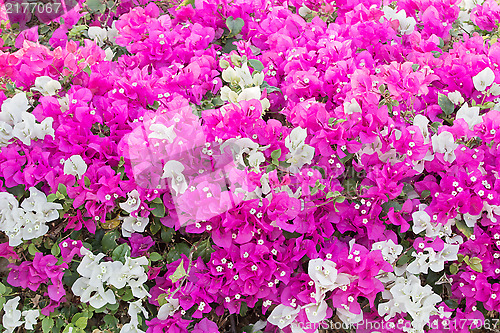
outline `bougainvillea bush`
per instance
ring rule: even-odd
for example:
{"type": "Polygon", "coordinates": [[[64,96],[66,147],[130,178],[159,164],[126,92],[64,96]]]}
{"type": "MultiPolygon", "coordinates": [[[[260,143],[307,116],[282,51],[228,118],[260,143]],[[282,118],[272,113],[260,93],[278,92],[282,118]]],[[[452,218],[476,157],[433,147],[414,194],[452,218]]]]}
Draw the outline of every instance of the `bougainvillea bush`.
{"type": "Polygon", "coordinates": [[[25,11],[11,1],[2,3],[0,51],[0,296],[2,332],[212,333],[217,332],[468,332],[477,328],[496,329],[500,300],[500,45],[497,41],[500,5],[493,0],[411,0],[263,1],[259,0],[115,1],[86,0],[66,6],[56,17],[25,11]]]}

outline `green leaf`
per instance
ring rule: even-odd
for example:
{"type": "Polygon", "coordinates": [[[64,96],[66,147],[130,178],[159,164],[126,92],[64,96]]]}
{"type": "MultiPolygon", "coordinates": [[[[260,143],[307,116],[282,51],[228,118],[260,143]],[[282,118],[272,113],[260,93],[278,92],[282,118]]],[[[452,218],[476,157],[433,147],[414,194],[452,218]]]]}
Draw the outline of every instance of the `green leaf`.
{"type": "Polygon", "coordinates": [[[173,233],[174,235],[175,231],[173,228],[162,228],[161,233],[161,239],[166,243],[168,243],[172,241],[173,233]]]}
{"type": "Polygon", "coordinates": [[[131,289],[129,288],[127,288],[121,298],[122,300],[127,302],[133,299],[134,297],[131,289]]]}
{"type": "Polygon", "coordinates": [[[86,332],[82,329],[72,324],[70,324],[66,326],[63,332],[64,333],[84,333],[86,332]],[[69,329],[73,328],[72,329],[72,330],[69,329]]]}
{"type": "Polygon", "coordinates": [[[441,93],[438,93],[438,104],[441,108],[445,115],[450,115],[454,110],[454,105],[447,96],[441,93]]]}
{"type": "Polygon", "coordinates": [[[225,103],[222,99],[218,97],[214,97],[212,100],[212,104],[215,106],[221,106],[225,104],[225,103]]]}
{"type": "Polygon", "coordinates": [[[480,109],[487,109],[492,108],[496,105],[495,103],[490,101],[491,102],[487,102],[480,106],[480,109]]]}
{"type": "Polygon", "coordinates": [[[444,45],[444,41],[441,37],[437,37],[439,38],[439,45],[438,45],[441,49],[444,45]]]}
{"type": "Polygon", "coordinates": [[[482,273],[483,271],[481,262],[483,261],[481,259],[477,257],[473,257],[470,261],[469,264],[470,268],[477,272],[482,273]]]}
{"type": "Polygon", "coordinates": [[[76,320],[75,325],[75,326],[79,328],[84,329],[88,326],[87,325],[88,318],[83,316],[76,320]]]}
{"type": "Polygon", "coordinates": [[[49,33],[50,27],[47,25],[40,25],[39,28],[39,34],[42,35],[46,34],[48,31],[49,33]]]}
{"type": "Polygon", "coordinates": [[[25,189],[24,185],[19,185],[9,188],[7,188],[7,192],[11,193],[12,194],[18,199],[20,199],[25,193],[25,189]]]}
{"type": "Polygon", "coordinates": [[[344,196],[340,196],[336,198],[335,201],[336,203],[340,203],[344,202],[346,198],[344,196]]]}
{"type": "Polygon", "coordinates": [[[84,176],[84,181],[85,185],[87,188],[90,187],[91,183],[89,178],[86,176],[84,176]]]}
{"type": "Polygon", "coordinates": [[[86,73],[90,76],[92,72],[90,67],[88,64],[82,71],[86,73]]]}
{"type": "Polygon", "coordinates": [[[417,70],[421,67],[420,66],[419,64],[412,64],[412,68],[414,72],[419,71],[417,70]]]}
{"type": "Polygon", "coordinates": [[[193,258],[202,257],[202,259],[206,262],[210,261],[211,255],[214,251],[215,251],[212,246],[210,239],[211,238],[206,238],[208,239],[198,241],[195,245],[196,246],[196,250],[193,255],[193,258]]]}
{"type": "Polygon", "coordinates": [[[103,251],[106,252],[110,250],[115,248],[117,244],[116,241],[117,238],[120,237],[120,233],[116,229],[106,233],[103,237],[101,243],[103,251]]]}
{"type": "Polygon", "coordinates": [[[124,262],[126,257],[130,256],[130,248],[128,244],[124,243],[115,248],[112,253],[112,259],[115,261],[119,261],[124,262]]]}
{"type": "Polygon", "coordinates": [[[237,50],[237,46],[235,44],[234,46],[234,41],[236,41],[236,39],[234,38],[229,38],[229,40],[228,38],[224,47],[223,46],[223,51],[225,54],[229,53],[234,50],[237,50]]]}
{"type": "Polygon", "coordinates": [[[261,61],[260,61],[256,59],[249,59],[248,62],[250,66],[251,67],[257,71],[263,71],[265,67],[264,66],[261,61]]]}
{"type": "Polygon", "coordinates": [[[161,222],[157,219],[153,219],[153,221],[150,226],[150,230],[153,235],[155,235],[162,227],[162,226],[161,222]]]}
{"type": "Polygon", "coordinates": [[[165,293],[160,294],[157,298],[157,302],[158,301],[160,307],[167,303],[168,298],[169,294],[165,293]]]}
{"type": "Polygon", "coordinates": [[[0,295],[1,295],[5,294],[7,290],[6,286],[2,283],[0,281],[0,295]]]}
{"type": "Polygon", "coordinates": [[[167,255],[167,263],[171,263],[181,258],[181,254],[186,254],[184,255],[188,256],[190,252],[190,248],[187,244],[183,243],[178,243],[171,249],[167,255]]]}
{"type": "Polygon", "coordinates": [[[245,317],[248,311],[248,307],[246,303],[244,302],[241,303],[240,312],[240,316],[244,317],[244,315],[245,317]]]}
{"type": "Polygon", "coordinates": [[[223,69],[225,69],[229,67],[230,65],[230,64],[227,60],[223,59],[222,58],[219,62],[219,66],[223,69]]]}
{"type": "Polygon", "coordinates": [[[331,191],[327,193],[326,198],[327,199],[339,196],[340,194],[340,192],[338,191],[331,192],[331,191]]]}
{"type": "Polygon", "coordinates": [[[260,87],[262,89],[266,88],[268,94],[273,93],[271,92],[276,92],[276,91],[281,93],[281,89],[280,88],[269,85],[265,80],[260,87]]]}
{"type": "Polygon", "coordinates": [[[48,333],[54,325],[54,321],[52,318],[46,317],[42,320],[42,329],[43,333],[48,333]]]}
{"type": "Polygon", "coordinates": [[[425,190],[423,191],[422,191],[421,195],[420,195],[422,199],[424,199],[430,196],[431,192],[429,190],[425,190]]]}
{"type": "Polygon", "coordinates": [[[278,150],[274,150],[271,154],[271,158],[274,160],[278,160],[280,158],[281,154],[281,149],[276,149],[278,150]]]}
{"type": "Polygon", "coordinates": [[[449,307],[449,308],[454,309],[458,308],[458,304],[459,305],[457,301],[453,299],[448,299],[443,302],[449,307]]]}
{"type": "Polygon", "coordinates": [[[438,51],[431,51],[431,52],[435,58],[439,58],[441,55],[442,54],[438,51]]]}
{"type": "Polygon", "coordinates": [[[314,194],[318,193],[318,189],[317,187],[313,187],[309,186],[310,188],[311,195],[316,195],[314,194]]]}
{"type": "Polygon", "coordinates": [[[58,183],[58,192],[59,192],[65,196],[67,196],[67,189],[65,185],[60,183],[59,185],[58,183]]]}
{"type": "Polygon", "coordinates": [[[324,169],[322,167],[316,166],[312,166],[312,169],[318,170],[322,176],[322,178],[326,178],[326,174],[324,169]]]}
{"type": "Polygon", "coordinates": [[[34,256],[37,253],[42,251],[39,251],[36,247],[34,243],[31,243],[28,248],[29,255],[30,254],[34,256]]]}
{"type": "Polygon", "coordinates": [[[60,248],[57,243],[54,243],[51,249],[51,253],[52,255],[57,257],[60,253],[60,248]]]}
{"type": "Polygon", "coordinates": [[[468,227],[464,221],[460,220],[459,220],[455,222],[457,227],[468,239],[474,233],[473,228],[468,227]]]}
{"type": "Polygon", "coordinates": [[[443,125],[439,122],[434,122],[430,125],[431,129],[432,127],[434,131],[437,132],[440,126],[441,126],[443,125]]]}
{"type": "Polygon", "coordinates": [[[342,123],[347,121],[347,119],[337,119],[332,117],[332,118],[329,119],[329,125],[332,126],[342,123]]]}
{"type": "Polygon", "coordinates": [[[117,302],[113,304],[109,304],[109,303],[104,307],[107,308],[109,310],[113,312],[115,312],[119,309],[120,305],[120,302],[117,302]]]}
{"type": "Polygon", "coordinates": [[[156,101],[152,104],[147,105],[152,109],[156,110],[158,109],[160,105],[159,101],[156,101]]]}
{"type": "Polygon", "coordinates": [[[390,208],[393,207],[395,212],[397,212],[401,210],[402,209],[402,205],[399,203],[395,201],[390,201],[382,204],[383,211],[385,212],[389,212],[390,208]]]}
{"type": "Polygon", "coordinates": [[[243,19],[239,18],[234,19],[232,16],[231,16],[226,19],[226,24],[230,32],[230,37],[238,35],[241,31],[242,27],[244,26],[244,22],[243,19]]]}
{"type": "Polygon", "coordinates": [[[159,204],[163,203],[162,199],[159,197],[156,198],[151,202],[159,204]]]}
{"type": "Polygon", "coordinates": [[[106,6],[102,1],[98,0],[87,0],[86,3],[89,8],[91,12],[103,12],[106,8],[106,6]]]}
{"type": "Polygon", "coordinates": [[[453,275],[458,273],[458,269],[459,270],[457,265],[456,264],[452,264],[449,268],[450,269],[450,273],[453,275]]]}
{"type": "Polygon", "coordinates": [[[172,282],[173,283],[177,282],[177,281],[186,276],[187,276],[187,274],[184,268],[183,260],[182,259],[179,265],[173,274],[169,276],[169,278],[172,282]]]}
{"type": "Polygon", "coordinates": [[[266,172],[267,173],[268,173],[274,170],[275,168],[276,170],[276,166],[274,165],[269,165],[268,167],[267,165],[266,172]]]}
{"type": "Polygon", "coordinates": [[[439,282],[441,275],[440,277],[441,272],[438,273],[431,270],[430,269],[427,275],[426,282],[429,285],[435,285],[438,280],[439,282]]]}
{"type": "Polygon", "coordinates": [[[50,202],[54,202],[57,198],[55,193],[52,193],[47,196],[47,201],[50,202]]]}
{"type": "Polygon", "coordinates": [[[162,203],[159,204],[154,202],[150,204],[150,207],[153,208],[152,213],[153,215],[160,218],[165,216],[165,205],[162,203]]]}
{"type": "Polygon", "coordinates": [[[119,321],[115,316],[108,314],[104,316],[103,320],[107,326],[107,327],[114,328],[118,326],[119,321]]]}
{"type": "Polygon", "coordinates": [[[184,0],[183,2],[179,4],[179,6],[175,9],[178,10],[182,7],[189,5],[189,4],[192,5],[193,8],[197,8],[195,6],[195,0],[184,0]]]}
{"type": "Polygon", "coordinates": [[[161,260],[162,258],[162,257],[159,253],[155,252],[152,252],[149,257],[149,260],[150,258],[151,262],[155,262],[161,260]]]}
{"type": "Polygon", "coordinates": [[[397,262],[397,266],[401,266],[406,264],[409,260],[410,258],[411,257],[406,254],[402,256],[401,256],[397,262]]]}
{"type": "Polygon", "coordinates": [[[349,161],[354,155],[355,154],[347,153],[346,152],[346,156],[340,159],[340,162],[345,165],[347,161],[349,161]]]}
{"type": "Polygon", "coordinates": [[[397,266],[401,266],[407,263],[411,258],[411,253],[415,251],[414,248],[410,248],[406,253],[401,256],[397,262],[397,266]]]}

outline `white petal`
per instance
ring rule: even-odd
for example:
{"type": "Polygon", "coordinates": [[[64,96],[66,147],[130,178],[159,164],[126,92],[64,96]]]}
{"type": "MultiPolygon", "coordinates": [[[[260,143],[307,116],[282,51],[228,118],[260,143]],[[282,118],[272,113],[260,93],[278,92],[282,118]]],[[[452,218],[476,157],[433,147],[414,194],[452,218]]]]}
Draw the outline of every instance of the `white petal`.
{"type": "Polygon", "coordinates": [[[487,67],[486,68],[473,77],[473,83],[475,88],[479,91],[483,91],[494,82],[495,78],[495,75],[491,68],[487,67]]]}

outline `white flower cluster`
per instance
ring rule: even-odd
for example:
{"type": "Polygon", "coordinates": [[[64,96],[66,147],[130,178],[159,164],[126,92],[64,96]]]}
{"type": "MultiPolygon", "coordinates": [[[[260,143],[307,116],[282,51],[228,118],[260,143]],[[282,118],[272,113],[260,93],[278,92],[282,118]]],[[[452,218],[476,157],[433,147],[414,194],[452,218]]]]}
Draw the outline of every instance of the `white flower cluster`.
{"type": "Polygon", "coordinates": [[[30,196],[22,202],[20,207],[16,198],[11,194],[7,192],[0,192],[0,231],[4,231],[9,238],[9,246],[16,246],[20,244],[25,240],[35,239],[46,234],[49,229],[45,222],[53,221],[60,217],[57,210],[63,208],[60,204],[48,202],[45,194],[34,187],[29,188],[30,196]]]}
{"type": "Polygon", "coordinates": [[[380,250],[385,261],[390,262],[388,263],[394,264],[403,250],[403,246],[402,245],[396,244],[391,240],[387,240],[385,241],[381,241],[377,242],[372,245],[372,250],[380,250]]]}
{"type": "Polygon", "coordinates": [[[119,218],[123,220],[122,227],[122,235],[125,237],[130,237],[133,233],[138,232],[142,233],[145,229],[149,222],[149,219],[146,217],[136,217],[129,216],[125,217],[119,218]]]}
{"type": "Polygon", "coordinates": [[[164,320],[171,316],[180,308],[179,304],[179,300],[174,298],[168,298],[167,300],[166,298],[166,303],[162,305],[158,311],[158,316],[157,314],[158,319],[163,320],[164,320]]]}
{"type": "Polygon", "coordinates": [[[384,6],[383,8],[384,16],[380,19],[382,23],[384,17],[388,20],[396,20],[400,23],[398,29],[401,34],[406,35],[413,33],[416,25],[416,20],[412,17],[407,17],[405,10],[401,10],[397,12],[389,6],[384,6]]]}
{"type": "Polygon", "coordinates": [[[123,325],[120,331],[120,333],[144,333],[146,332],[138,328],[139,322],[138,318],[138,314],[142,312],[145,318],[148,318],[148,313],[146,309],[142,306],[142,300],[138,300],[134,302],[130,302],[129,305],[128,313],[132,320],[128,323],[123,325]]]}
{"type": "Polygon", "coordinates": [[[470,16],[471,10],[475,8],[478,5],[482,5],[484,1],[485,0],[463,0],[458,3],[460,10],[457,20],[461,24],[461,28],[467,32],[468,33],[472,33],[476,25],[472,24],[470,16]]]}
{"type": "MultiPolygon", "coordinates": [[[[418,274],[423,273],[427,274],[429,268],[435,272],[440,272],[444,270],[444,263],[447,261],[453,261],[458,260],[457,254],[459,250],[460,243],[456,244],[450,243],[445,243],[444,248],[440,251],[436,252],[432,247],[425,247],[422,252],[416,253],[412,253],[412,256],[416,258],[415,260],[410,263],[407,267],[407,271],[413,274],[418,274]]],[[[461,241],[462,239],[458,236],[460,239],[448,239],[450,242],[455,241],[461,241]]],[[[425,243],[419,243],[423,245],[425,243]]]]}
{"type": "Polygon", "coordinates": [[[88,166],[80,155],[72,155],[71,157],[66,160],[61,160],[62,165],[63,163],[63,170],[64,174],[78,176],[76,177],[81,178],[86,172],[88,168],[88,166]]]}
{"type": "Polygon", "coordinates": [[[131,290],[134,297],[141,299],[147,296],[150,296],[144,287],[144,284],[147,280],[147,274],[142,266],[148,265],[148,261],[146,257],[133,258],[125,257],[125,264],[119,261],[99,262],[105,255],[100,252],[97,256],[87,249],[82,246],[81,251],[83,258],[77,269],[81,277],[76,280],[71,289],[75,295],[80,297],[82,302],[88,303],[95,308],[100,308],[107,304],[115,304],[116,300],[114,292],[110,289],[105,290],[105,286],[111,285],[118,289],[128,286],[131,290]]]}
{"type": "Polygon", "coordinates": [[[455,152],[454,152],[457,147],[458,149],[458,144],[456,144],[454,139],[453,134],[447,131],[442,131],[439,135],[435,135],[431,137],[432,143],[432,147],[435,153],[444,153],[443,159],[444,161],[452,163],[456,158],[455,152]]]}
{"type": "MultiPolygon", "coordinates": [[[[319,259],[309,260],[308,273],[312,280],[310,285],[314,285],[316,290],[309,295],[316,301],[304,306],[299,306],[295,305],[295,301],[292,301],[292,306],[288,306],[281,304],[274,309],[268,318],[268,322],[282,329],[292,324],[292,332],[303,332],[299,325],[293,325],[295,319],[303,308],[310,323],[319,323],[326,318],[328,306],[324,299],[327,292],[331,291],[337,288],[345,288],[351,281],[350,276],[343,273],[338,273],[335,261],[319,259]]],[[[349,316],[349,305],[344,303],[344,308],[338,309],[339,313],[349,316]]],[[[350,321],[350,324],[360,320],[359,318],[354,321],[350,321]]],[[[354,297],[348,301],[355,302],[354,297]]]]}
{"type": "Polygon", "coordinates": [[[303,165],[311,163],[315,152],[315,148],[309,145],[305,144],[305,140],[307,136],[307,130],[300,127],[296,127],[298,128],[293,129],[289,135],[285,139],[285,145],[290,151],[287,155],[287,162],[291,164],[290,171],[295,173],[300,171],[299,170],[303,165]]]}
{"type": "MultiPolygon", "coordinates": [[[[222,77],[224,81],[230,84],[230,86],[223,86],[221,89],[221,99],[224,101],[228,101],[232,103],[236,103],[243,100],[250,101],[248,100],[256,99],[261,102],[263,110],[270,108],[270,101],[266,98],[262,98],[262,95],[260,87],[264,81],[264,74],[261,72],[254,71],[253,76],[250,72],[247,62],[243,62],[240,67],[235,66],[234,68],[230,67],[227,61],[225,63],[226,68],[222,71],[222,77]]],[[[241,63],[242,58],[234,54],[231,59],[233,63],[241,63]]]]}
{"type": "Polygon", "coordinates": [[[165,163],[163,170],[164,172],[161,178],[169,178],[171,181],[170,186],[176,193],[176,195],[182,194],[188,189],[188,184],[184,175],[183,172],[185,170],[185,166],[181,162],[174,160],[170,160],[165,163]]]}
{"type": "Polygon", "coordinates": [[[437,222],[437,216],[431,217],[425,210],[428,206],[424,204],[419,204],[419,210],[412,213],[412,217],[413,223],[412,229],[415,234],[418,234],[425,231],[425,236],[431,238],[448,236],[452,236],[452,226],[455,225],[455,219],[449,219],[445,224],[437,222]]]}
{"type": "MultiPolygon", "coordinates": [[[[116,38],[118,35],[118,31],[115,26],[116,21],[112,23],[112,28],[103,29],[103,28],[97,26],[93,26],[89,27],[88,31],[88,35],[90,39],[94,40],[98,46],[102,46],[105,42],[109,40],[112,44],[116,44],[116,38]]],[[[114,58],[114,54],[111,49],[111,48],[107,47],[105,51],[105,61],[110,61],[114,58]]]]}
{"type": "Polygon", "coordinates": [[[346,101],[343,103],[344,111],[345,114],[349,114],[358,113],[362,112],[361,106],[359,104],[354,97],[353,97],[351,101],[346,101]]]}
{"type": "Polygon", "coordinates": [[[136,190],[132,190],[131,192],[127,193],[127,201],[119,204],[120,208],[121,208],[126,211],[126,212],[131,213],[135,211],[140,207],[141,201],[139,192],[136,190]]]}
{"type": "Polygon", "coordinates": [[[30,146],[31,140],[38,139],[42,139],[47,135],[54,137],[54,129],[52,128],[53,118],[49,117],[45,118],[41,123],[37,123],[34,115],[28,112],[29,106],[28,100],[25,93],[21,92],[12,97],[5,100],[1,106],[0,119],[0,147],[7,146],[9,142],[12,138],[16,138],[26,145],[30,146]]]}
{"type": "Polygon", "coordinates": [[[20,297],[18,296],[12,299],[11,299],[5,303],[3,307],[4,313],[2,320],[2,324],[5,329],[4,333],[12,333],[16,328],[20,326],[24,323],[24,328],[28,330],[33,330],[38,318],[40,314],[40,310],[29,310],[21,312],[17,308],[19,304],[20,297]],[[25,318],[21,321],[21,316],[25,318]]]}
{"type": "Polygon", "coordinates": [[[89,27],[88,31],[88,35],[90,39],[94,40],[99,46],[102,46],[104,42],[108,40],[113,43],[115,43],[115,40],[118,35],[118,31],[115,26],[115,22],[113,22],[111,28],[109,28],[105,29],[97,26],[93,26],[89,27]]]}
{"type": "Polygon", "coordinates": [[[416,235],[424,231],[427,238],[437,238],[435,237],[445,238],[445,242],[444,247],[441,251],[437,252],[431,247],[425,247],[425,243],[421,243],[423,252],[411,254],[416,259],[407,266],[407,271],[413,274],[418,274],[422,272],[427,273],[429,268],[436,273],[443,270],[445,261],[453,261],[458,259],[457,255],[458,253],[460,244],[464,242],[461,236],[450,237],[452,234],[452,226],[455,225],[455,219],[449,219],[446,224],[440,223],[433,219],[438,217],[432,217],[424,210],[428,205],[421,204],[418,211],[412,212],[412,217],[413,221],[412,230],[416,235]]]}
{"type": "Polygon", "coordinates": [[[37,91],[38,91],[44,96],[51,96],[56,94],[57,90],[61,89],[61,85],[59,81],[55,80],[48,76],[40,76],[42,77],[37,77],[35,80],[35,87],[30,89],[37,91]]]}
{"type": "Polygon", "coordinates": [[[431,285],[421,287],[420,280],[417,276],[411,275],[407,278],[403,277],[396,277],[393,286],[388,290],[383,291],[382,297],[389,300],[388,302],[380,303],[378,309],[379,316],[386,316],[383,318],[387,321],[399,313],[408,313],[412,318],[412,324],[413,332],[424,332],[424,326],[429,323],[430,315],[439,315],[443,317],[449,317],[451,313],[443,312],[443,309],[436,309],[435,305],[442,301],[441,297],[433,292],[431,285]]]}
{"type": "MultiPolygon", "coordinates": [[[[475,127],[474,126],[483,122],[482,116],[480,114],[480,106],[474,106],[470,107],[467,103],[464,103],[464,99],[458,91],[455,91],[448,94],[448,97],[453,104],[458,105],[462,105],[456,115],[456,119],[464,119],[471,130],[475,127]]],[[[494,83],[495,79],[495,74],[491,68],[487,67],[473,77],[473,83],[476,90],[483,93],[488,96],[489,95],[500,96],[500,86],[498,83],[494,83]]],[[[497,105],[494,109],[498,109],[497,105]]],[[[497,99],[494,101],[498,101],[498,97],[497,99]]]]}
{"type": "Polygon", "coordinates": [[[225,147],[230,146],[233,153],[233,157],[236,163],[236,167],[246,167],[244,159],[244,154],[248,154],[248,164],[254,171],[258,172],[260,164],[265,161],[265,157],[262,152],[270,147],[270,145],[264,146],[261,147],[259,144],[253,141],[249,138],[230,138],[223,143],[220,148],[221,152],[224,152],[225,147]]]}

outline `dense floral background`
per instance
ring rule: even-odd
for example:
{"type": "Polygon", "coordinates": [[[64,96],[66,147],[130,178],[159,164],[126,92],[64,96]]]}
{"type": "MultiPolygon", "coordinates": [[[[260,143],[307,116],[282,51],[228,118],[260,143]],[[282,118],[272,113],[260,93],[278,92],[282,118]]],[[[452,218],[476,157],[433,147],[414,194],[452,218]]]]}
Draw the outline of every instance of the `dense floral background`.
{"type": "Polygon", "coordinates": [[[500,6],[495,0],[338,0],[334,1],[190,0],[183,1],[97,0],[58,3],[53,0],[32,8],[21,0],[4,0],[0,12],[0,315],[2,332],[127,333],[302,332],[468,332],[473,329],[496,330],[500,303],[500,46],[497,42],[500,6]]]}

